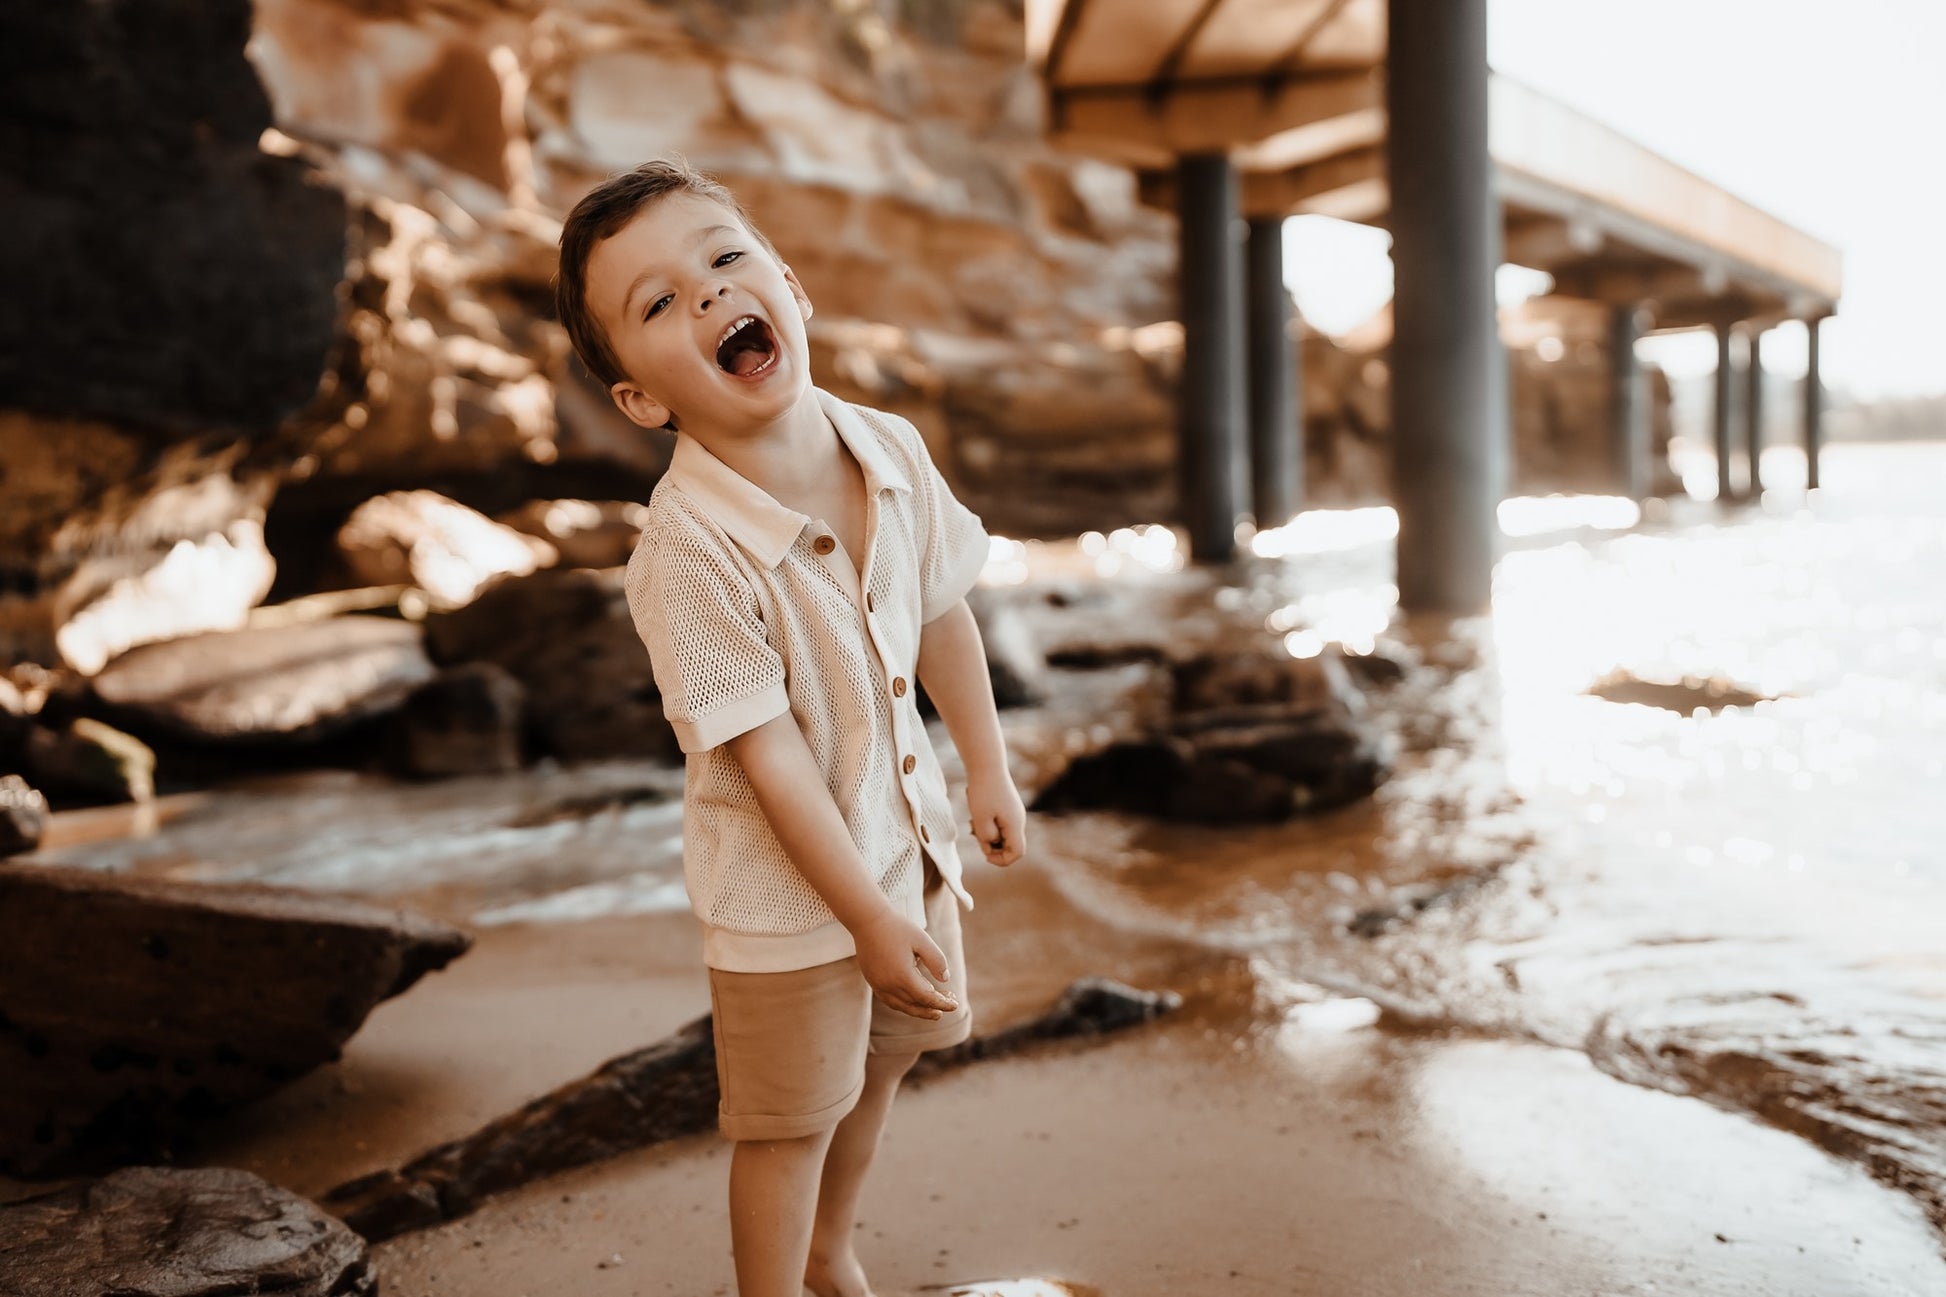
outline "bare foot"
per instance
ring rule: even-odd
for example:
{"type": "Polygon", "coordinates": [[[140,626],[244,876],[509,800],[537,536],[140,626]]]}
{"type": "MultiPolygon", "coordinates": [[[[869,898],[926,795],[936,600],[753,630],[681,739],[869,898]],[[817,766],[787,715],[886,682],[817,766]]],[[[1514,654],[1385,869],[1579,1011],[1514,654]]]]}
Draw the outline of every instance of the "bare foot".
{"type": "Polygon", "coordinates": [[[804,1283],[816,1297],[874,1297],[874,1293],[853,1250],[848,1247],[837,1255],[820,1255],[814,1251],[808,1260],[804,1283]]]}

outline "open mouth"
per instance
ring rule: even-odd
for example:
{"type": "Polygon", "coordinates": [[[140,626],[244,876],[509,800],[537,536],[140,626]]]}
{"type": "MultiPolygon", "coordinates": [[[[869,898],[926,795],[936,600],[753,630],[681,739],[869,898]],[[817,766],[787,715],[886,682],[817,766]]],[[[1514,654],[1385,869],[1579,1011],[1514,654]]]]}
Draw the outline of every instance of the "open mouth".
{"type": "Polygon", "coordinates": [[[774,366],[779,351],[776,340],[767,323],[756,315],[745,315],[734,322],[719,340],[716,351],[716,362],[723,371],[739,378],[753,378],[762,375],[774,366]]]}

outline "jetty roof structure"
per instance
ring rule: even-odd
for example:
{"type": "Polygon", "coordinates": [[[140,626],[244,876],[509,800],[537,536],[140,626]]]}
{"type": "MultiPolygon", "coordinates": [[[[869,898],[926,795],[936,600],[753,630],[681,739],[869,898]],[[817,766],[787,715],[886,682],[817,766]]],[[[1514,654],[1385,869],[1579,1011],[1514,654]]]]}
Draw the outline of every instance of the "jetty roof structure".
{"type": "MultiPolygon", "coordinates": [[[[1225,252],[1199,246],[1197,207],[1213,204],[1216,230],[1249,220],[1252,244],[1286,216],[1314,213],[1391,228],[1398,273],[1395,350],[1430,348],[1430,366],[1449,375],[1430,390],[1403,372],[1395,380],[1395,424],[1409,443],[1418,399],[1428,419],[1445,419],[1447,454],[1458,436],[1504,441],[1504,395],[1489,389],[1468,396],[1467,433],[1452,432],[1453,374],[1492,359],[1467,332],[1492,336],[1491,272],[1502,260],[1549,272],[1554,292],[1611,304],[1622,343],[1646,328],[1715,327],[1725,356],[1733,331],[1755,340],[1767,326],[1792,318],[1815,321],[1835,312],[1843,284],[1840,252],[1582,113],[1485,67],[1485,0],[1027,0],[1027,58],[1043,78],[1050,134],[1062,144],[1138,168],[1146,197],[1183,215],[1185,277],[1215,275],[1225,252]],[[1424,337],[1412,315],[1420,309],[1449,317],[1424,337]]],[[[1238,314],[1263,291],[1244,283],[1234,304],[1184,297],[1185,327],[1221,338],[1226,325],[1197,313],[1238,314]]],[[[1205,493],[1232,475],[1185,449],[1185,487],[1205,493]]],[[[1283,484],[1250,486],[1262,526],[1293,502],[1283,484]]],[[[1223,518],[1191,519],[1192,543],[1221,558],[1223,518]]],[[[1224,401],[1222,376],[1201,392],[1186,384],[1185,401],[1224,401]]],[[[1248,277],[1270,273],[1270,250],[1250,250],[1248,277]]],[[[1815,369],[1805,429],[1815,452],[1815,369]]],[[[1275,402],[1274,384],[1252,375],[1248,386],[1275,402]]],[[[1208,437],[1208,428],[1186,412],[1185,435],[1208,437]]],[[[1276,464],[1279,457],[1253,445],[1253,462],[1276,464]]],[[[1434,603],[1472,602],[1452,589],[1434,603]]],[[[1186,357],[1186,381],[1199,377],[1196,359],[1186,357]]]]}

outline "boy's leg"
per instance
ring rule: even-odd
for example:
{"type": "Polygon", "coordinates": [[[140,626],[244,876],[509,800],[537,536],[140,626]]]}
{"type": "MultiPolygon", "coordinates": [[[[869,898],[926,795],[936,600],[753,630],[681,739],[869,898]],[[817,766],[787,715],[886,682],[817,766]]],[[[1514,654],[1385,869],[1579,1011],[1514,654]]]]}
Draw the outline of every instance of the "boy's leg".
{"type": "Polygon", "coordinates": [[[739,1297],[801,1297],[811,1240],[820,1169],[834,1137],[833,1127],[792,1139],[735,1141],[731,1162],[729,1188],[732,1245],[739,1297]]]}
{"type": "Polygon", "coordinates": [[[801,1297],[822,1165],[837,1125],[864,1093],[870,995],[853,957],[808,968],[772,973],[709,971],[720,1094],[718,1130],[734,1143],[729,1178],[731,1237],[740,1297],[801,1297]]]}
{"type": "Polygon", "coordinates": [[[825,1154],[809,1242],[809,1259],[802,1280],[817,1297],[863,1297],[871,1291],[853,1246],[856,1211],[864,1179],[880,1143],[885,1123],[901,1079],[917,1059],[917,1050],[907,1053],[868,1053],[866,1060],[866,1084],[857,1104],[838,1126],[825,1154]]]}
{"type": "Polygon", "coordinates": [[[947,958],[949,977],[942,987],[958,999],[961,1007],[939,1019],[914,1018],[873,999],[865,1084],[856,1107],[842,1121],[826,1155],[805,1281],[818,1297],[863,1297],[871,1292],[853,1250],[854,1222],[864,1178],[874,1157],[900,1082],[922,1051],[948,1047],[969,1037],[972,1027],[957,900],[926,861],[925,896],[927,928],[947,958]]]}

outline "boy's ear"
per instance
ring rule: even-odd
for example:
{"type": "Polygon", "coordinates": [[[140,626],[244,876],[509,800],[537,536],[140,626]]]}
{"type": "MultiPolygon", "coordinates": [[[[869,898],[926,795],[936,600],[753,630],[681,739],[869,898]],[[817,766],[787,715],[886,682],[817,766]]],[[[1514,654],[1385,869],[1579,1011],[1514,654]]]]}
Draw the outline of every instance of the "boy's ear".
{"type": "Polygon", "coordinates": [[[808,321],[813,314],[813,305],[807,293],[788,265],[784,264],[782,268],[784,278],[791,289],[799,307],[802,318],[808,321]]]}
{"type": "Polygon", "coordinates": [[[615,384],[609,389],[611,397],[622,413],[632,421],[645,428],[659,430],[669,423],[672,416],[669,409],[632,383],[624,381],[615,384]]]}

